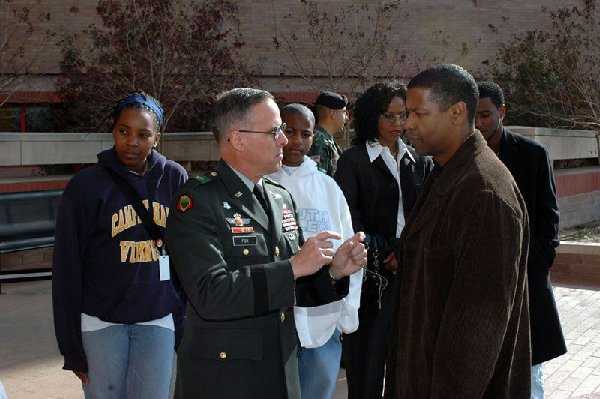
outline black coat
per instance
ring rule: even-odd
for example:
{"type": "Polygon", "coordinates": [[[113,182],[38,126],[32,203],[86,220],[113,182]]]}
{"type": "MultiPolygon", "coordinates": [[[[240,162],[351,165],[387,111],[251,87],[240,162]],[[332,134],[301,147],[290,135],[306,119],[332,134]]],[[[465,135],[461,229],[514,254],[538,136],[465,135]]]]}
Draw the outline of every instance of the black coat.
{"type": "MultiPolygon", "coordinates": [[[[404,216],[406,220],[416,201],[417,197],[421,191],[425,180],[433,168],[433,161],[428,157],[418,156],[412,147],[407,147],[415,160],[414,162],[406,153],[401,160],[400,169],[400,188],[380,155],[371,164],[365,144],[359,144],[350,148],[342,154],[337,164],[337,170],[334,177],[343,191],[350,209],[354,231],[364,231],[367,236],[367,241],[387,242],[389,249],[393,248],[396,242],[397,214],[399,194],[401,189],[404,216]]],[[[374,303],[377,299],[377,289],[367,278],[361,297],[361,315],[372,312],[374,303]]],[[[383,270],[384,275],[391,281],[393,276],[383,270]]]]}
{"type": "Polygon", "coordinates": [[[277,183],[264,179],[265,191],[271,214],[265,212],[250,190],[227,164],[221,161],[210,177],[191,179],[183,186],[167,222],[167,238],[172,262],[187,295],[188,303],[183,340],[178,350],[178,366],[175,398],[229,399],[279,398],[300,399],[296,348],[298,342],[292,306],[313,306],[341,299],[348,293],[348,277],[333,283],[325,267],[314,275],[294,280],[289,258],[297,252],[302,242],[302,236],[295,221],[295,205],[290,194],[277,183]]]}
{"type": "Polygon", "coordinates": [[[525,200],[529,216],[530,240],[528,267],[529,299],[532,346],[532,361],[534,365],[555,358],[567,352],[549,276],[549,272],[555,257],[555,249],[558,245],[559,213],[557,204],[555,183],[550,159],[544,147],[534,141],[504,129],[501,137],[499,157],[511,172],[525,200]]]}

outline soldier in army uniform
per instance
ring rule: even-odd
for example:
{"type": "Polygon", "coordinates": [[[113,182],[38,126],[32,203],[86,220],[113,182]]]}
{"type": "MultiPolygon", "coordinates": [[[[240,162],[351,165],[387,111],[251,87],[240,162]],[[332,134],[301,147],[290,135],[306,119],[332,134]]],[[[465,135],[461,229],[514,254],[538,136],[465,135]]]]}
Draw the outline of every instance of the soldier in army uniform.
{"type": "Polygon", "coordinates": [[[330,91],[322,91],[317,98],[315,104],[317,119],[317,125],[314,130],[314,135],[313,144],[308,154],[309,157],[314,160],[322,171],[331,176],[335,173],[337,161],[342,154],[342,150],[336,142],[334,136],[343,128],[347,121],[347,113],[346,111],[347,101],[346,97],[330,91]]]}
{"type": "Polygon", "coordinates": [[[189,180],[180,192],[167,226],[167,239],[174,267],[188,297],[189,303],[183,340],[178,352],[177,398],[300,398],[296,348],[298,340],[294,324],[293,305],[313,306],[338,300],[348,293],[348,276],[366,263],[366,251],[362,242],[365,234],[359,233],[343,243],[334,254],[331,240],[341,238],[337,233],[323,232],[304,242],[297,222],[294,202],[290,194],[281,186],[263,177],[281,167],[283,145],[287,143],[277,106],[269,92],[253,89],[234,89],[221,95],[215,105],[215,132],[222,158],[216,170],[203,178],[189,180]]]}

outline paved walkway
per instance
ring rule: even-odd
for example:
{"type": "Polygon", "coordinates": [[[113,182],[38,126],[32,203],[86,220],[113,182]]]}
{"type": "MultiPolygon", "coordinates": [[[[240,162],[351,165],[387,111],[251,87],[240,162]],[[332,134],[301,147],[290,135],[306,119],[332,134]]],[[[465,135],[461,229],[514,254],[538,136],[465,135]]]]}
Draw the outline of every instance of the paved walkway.
{"type": "MultiPolygon", "coordinates": [[[[62,360],[57,351],[53,330],[51,304],[51,285],[49,281],[23,283],[2,285],[3,293],[0,297],[0,380],[5,386],[9,399],[74,399],[83,397],[79,382],[71,373],[61,370],[62,360]]],[[[557,287],[556,292],[569,351],[567,355],[547,363],[545,367],[546,398],[551,399],[574,398],[600,398],[600,291],[557,287]]],[[[342,371],[334,399],[347,398],[344,376],[342,371]]]]}
{"type": "Polygon", "coordinates": [[[564,333],[566,338],[568,351],[567,355],[555,359],[545,364],[544,375],[547,397],[552,399],[573,398],[600,398],[600,291],[556,287],[556,295],[564,333]]]}

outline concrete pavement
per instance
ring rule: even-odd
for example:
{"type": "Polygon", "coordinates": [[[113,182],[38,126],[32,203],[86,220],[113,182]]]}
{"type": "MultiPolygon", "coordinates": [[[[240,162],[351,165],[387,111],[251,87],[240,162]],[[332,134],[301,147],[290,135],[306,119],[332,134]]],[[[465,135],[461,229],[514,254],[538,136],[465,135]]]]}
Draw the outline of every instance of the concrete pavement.
{"type": "MultiPolygon", "coordinates": [[[[62,359],[58,352],[54,337],[52,318],[50,280],[2,285],[3,293],[0,297],[0,378],[6,389],[9,399],[74,399],[83,397],[80,384],[72,374],[61,369],[62,359]]],[[[568,354],[547,363],[544,369],[547,399],[578,398],[600,398],[600,291],[563,287],[556,287],[557,301],[569,350],[568,354]]],[[[342,399],[347,397],[344,375],[342,371],[334,399],[342,399]]]]}
{"type": "Polygon", "coordinates": [[[544,375],[547,397],[552,399],[573,398],[600,398],[600,291],[561,287],[555,289],[564,334],[566,338],[568,351],[567,355],[558,358],[546,363],[544,367],[544,375]]]}
{"type": "Polygon", "coordinates": [[[4,385],[9,399],[71,399],[82,397],[81,385],[73,374],[62,370],[62,358],[59,354],[54,336],[54,330],[52,318],[51,289],[51,281],[2,284],[2,295],[0,295],[0,379],[4,385]]]}

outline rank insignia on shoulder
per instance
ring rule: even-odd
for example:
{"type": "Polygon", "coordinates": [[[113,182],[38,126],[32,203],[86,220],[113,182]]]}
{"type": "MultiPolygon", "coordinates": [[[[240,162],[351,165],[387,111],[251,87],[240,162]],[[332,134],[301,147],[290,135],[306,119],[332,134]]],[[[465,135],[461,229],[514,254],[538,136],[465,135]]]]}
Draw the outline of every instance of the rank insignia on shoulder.
{"type": "Polygon", "coordinates": [[[177,201],[177,207],[176,205],[177,210],[181,212],[185,212],[193,207],[193,202],[191,197],[187,195],[183,194],[181,195],[180,195],[177,201]]]}

